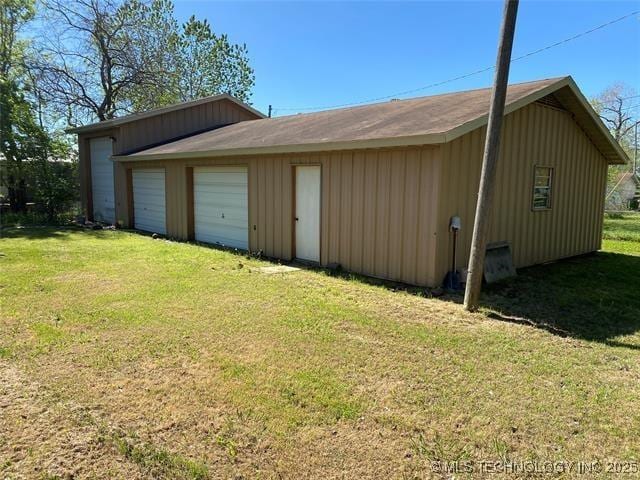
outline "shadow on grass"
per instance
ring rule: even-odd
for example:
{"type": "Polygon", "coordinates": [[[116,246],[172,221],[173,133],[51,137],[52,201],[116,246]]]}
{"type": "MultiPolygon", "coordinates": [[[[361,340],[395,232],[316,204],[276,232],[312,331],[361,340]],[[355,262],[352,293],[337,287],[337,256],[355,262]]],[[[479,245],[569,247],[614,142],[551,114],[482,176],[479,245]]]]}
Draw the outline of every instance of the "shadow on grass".
{"type": "Polygon", "coordinates": [[[86,229],[76,226],[71,225],[69,226],[9,226],[0,228],[0,238],[7,238],[16,239],[23,238],[29,240],[38,240],[49,239],[68,240],[72,239],[69,234],[83,232],[88,234],[95,238],[113,239],[113,237],[105,235],[106,230],[92,230],[86,229]]]}
{"type": "Polygon", "coordinates": [[[640,350],[640,338],[635,338],[629,343],[617,340],[616,337],[640,334],[640,256],[625,255],[619,253],[599,252],[590,255],[563,260],[557,263],[521,269],[517,278],[501,283],[485,287],[480,305],[490,310],[487,316],[498,320],[531,325],[561,336],[568,336],[610,345],[640,350]]]}
{"type": "MultiPolygon", "coordinates": [[[[627,255],[619,253],[599,252],[549,264],[520,269],[517,277],[492,285],[484,285],[481,300],[481,307],[490,319],[526,325],[545,330],[555,335],[599,342],[612,346],[640,350],[640,256],[627,255]],[[621,342],[617,337],[633,335],[638,336],[621,342]]],[[[360,282],[394,291],[402,291],[419,296],[433,297],[433,290],[363,276],[343,271],[328,273],[346,280],[360,282]]],[[[463,292],[443,295],[439,300],[457,303],[463,302],[463,292]]],[[[302,265],[296,265],[303,268],[316,269],[302,265]]]]}

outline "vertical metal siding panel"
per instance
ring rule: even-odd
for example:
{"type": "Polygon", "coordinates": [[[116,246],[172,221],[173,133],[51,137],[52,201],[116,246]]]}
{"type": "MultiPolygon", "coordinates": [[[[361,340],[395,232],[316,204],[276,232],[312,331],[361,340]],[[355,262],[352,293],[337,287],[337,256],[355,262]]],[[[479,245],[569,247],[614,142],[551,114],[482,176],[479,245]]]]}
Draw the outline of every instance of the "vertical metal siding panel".
{"type": "Polygon", "coordinates": [[[579,192],[576,180],[577,169],[580,168],[579,161],[579,146],[580,141],[576,129],[572,127],[571,138],[572,152],[570,169],[569,169],[568,173],[572,178],[572,191],[570,209],[570,219],[568,236],[569,242],[566,254],[573,255],[576,250],[575,246],[576,246],[577,237],[576,233],[578,225],[578,215],[577,215],[579,203],[578,193],[579,192]]]}
{"type": "Polygon", "coordinates": [[[210,103],[205,105],[205,120],[209,125],[213,124],[214,115],[213,110],[213,104],[210,103]]]}
{"type": "Polygon", "coordinates": [[[588,191],[589,179],[589,169],[590,145],[583,141],[584,148],[582,162],[583,167],[581,169],[582,183],[581,187],[582,191],[581,196],[582,198],[581,225],[580,248],[579,246],[580,251],[586,251],[587,245],[586,239],[588,235],[589,213],[589,195],[588,191]]]}
{"type": "Polygon", "coordinates": [[[288,156],[283,156],[280,160],[280,169],[279,173],[281,185],[281,198],[279,207],[281,211],[281,227],[280,231],[281,253],[283,259],[288,259],[291,257],[292,215],[291,209],[292,205],[291,190],[292,192],[292,174],[288,156]]]}
{"type": "Polygon", "coordinates": [[[583,251],[591,251],[593,226],[595,219],[593,215],[594,209],[594,200],[592,195],[593,191],[593,174],[595,167],[594,158],[594,150],[591,144],[589,144],[585,156],[585,163],[586,165],[585,172],[585,229],[583,243],[583,251]]]}
{"type": "Polygon", "coordinates": [[[431,215],[437,215],[433,208],[430,196],[431,188],[430,182],[433,178],[433,162],[430,156],[431,151],[423,147],[418,154],[420,163],[418,181],[418,195],[416,199],[417,207],[416,252],[416,270],[415,274],[416,284],[425,285],[430,283],[429,269],[431,268],[429,255],[433,238],[430,229],[431,215]]]}
{"type": "Polygon", "coordinates": [[[364,157],[364,153],[360,152],[355,152],[353,156],[352,198],[352,211],[350,243],[350,248],[351,268],[355,271],[362,272],[362,261],[364,241],[363,235],[364,209],[364,176],[365,172],[364,157]]]}
{"type": "Polygon", "coordinates": [[[585,228],[585,222],[584,218],[585,210],[585,203],[586,199],[585,194],[585,176],[586,172],[585,157],[587,144],[583,141],[579,142],[578,157],[578,165],[576,168],[574,175],[576,176],[578,193],[577,198],[578,202],[577,217],[576,238],[574,246],[574,252],[577,253],[582,250],[582,241],[585,228]]]}
{"type": "Polygon", "coordinates": [[[403,189],[403,215],[402,230],[403,234],[402,241],[402,256],[401,261],[403,266],[402,271],[402,281],[409,283],[416,283],[416,277],[417,243],[418,221],[418,207],[417,202],[419,198],[420,162],[418,149],[410,149],[406,151],[406,168],[403,189]]]}
{"type": "MultiPolygon", "coordinates": [[[[596,190],[604,183],[595,185],[594,171],[599,171],[598,165],[604,165],[604,160],[572,118],[565,112],[537,104],[532,104],[507,116],[505,126],[495,206],[491,240],[508,240],[512,245],[515,265],[520,267],[590,251],[600,235],[601,216],[597,212],[604,200],[596,190]],[[548,211],[532,211],[533,165],[547,165],[554,168],[552,209],[548,211]]],[[[447,233],[449,216],[458,213],[469,230],[460,238],[461,252],[459,265],[465,265],[468,259],[485,130],[484,126],[440,147],[439,155],[442,180],[437,185],[443,190],[438,198],[443,204],[438,209],[435,277],[447,270],[451,255],[451,240],[447,233]]]]}
{"type": "Polygon", "coordinates": [[[257,229],[258,219],[258,214],[259,196],[257,176],[257,162],[255,158],[251,158],[248,163],[248,184],[249,206],[249,210],[248,214],[249,218],[249,247],[250,251],[255,251],[259,250],[258,233],[257,229]]]}
{"type": "MultiPolygon", "coordinates": [[[[466,150],[463,155],[455,160],[456,163],[462,164],[460,169],[456,171],[454,178],[466,180],[466,190],[462,192],[456,200],[458,206],[456,210],[462,215],[463,226],[466,233],[462,237],[464,240],[460,242],[461,250],[460,260],[458,262],[458,266],[466,266],[468,263],[472,237],[473,227],[475,219],[475,212],[482,165],[482,159],[486,134],[486,128],[483,127],[471,133],[467,139],[466,150]]],[[[445,260],[447,265],[447,271],[452,255],[452,236],[448,231],[448,224],[449,220],[447,217],[447,222],[446,229],[444,230],[449,248],[448,254],[445,260]]],[[[452,194],[456,193],[456,190],[452,190],[452,194]]]]}
{"type": "Polygon", "coordinates": [[[331,154],[326,154],[323,159],[321,170],[321,194],[322,198],[321,227],[321,263],[325,265],[332,262],[331,239],[331,233],[334,227],[331,213],[332,209],[331,174],[332,165],[331,158],[331,154]]]}
{"type": "Polygon", "coordinates": [[[222,124],[231,123],[229,118],[228,107],[227,103],[223,101],[224,102],[214,102],[214,112],[217,118],[219,118],[222,124]]]}
{"type": "Polygon", "coordinates": [[[404,194],[406,163],[406,152],[394,150],[391,157],[392,164],[391,177],[390,224],[389,257],[388,265],[389,277],[393,280],[400,280],[402,276],[403,237],[404,233],[402,229],[404,222],[404,194]]]}
{"type": "Polygon", "coordinates": [[[274,246],[274,210],[275,204],[274,199],[275,195],[274,188],[274,181],[273,160],[270,158],[266,158],[264,162],[265,166],[264,172],[265,176],[265,247],[265,251],[268,256],[276,256],[274,246]]]}
{"type": "Polygon", "coordinates": [[[585,195],[587,199],[585,217],[586,226],[585,233],[584,245],[583,247],[584,251],[591,251],[593,243],[592,241],[595,219],[594,213],[595,211],[595,207],[593,195],[594,187],[594,173],[596,166],[595,161],[595,153],[593,148],[590,144],[588,150],[586,157],[588,167],[585,172],[587,179],[585,187],[586,193],[585,195]]]}
{"type": "Polygon", "coordinates": [[[566,190],[562,188],[564,179],[566,182],[566,176],[562,172],[563,166],[565,162],[566,152],[566,146],[562,140],[566,125],[567,116],[563,112],[550,110],[555,120],[553,147],[555,154],[554,174],[555,178],[551,181],[556,184],[552,186],[552,211],[553,219],[550,226],[552,242],[548,254],[548,260],[557,258],[560,253],[559,242],[562,226],[560,222],[562,215],[562,210],[555,206],[561,204],[563,199],[566,195],[566,190]]]}
{"type": "Polygon", "coordinates": [[[363,272],[371,275],[375,274],[375,249],[376,245],[377,205],[376,199],[377,195],[377,152],[367,152],[365,162],[364,195],[363,230],[363,272]]]}
{"type": "Polygon", "coordinates": [[[525,264],[525,254],[524,247],[526,235],[526,230],[525,225],[529,220],[531,212],[530,209],[531,202],[530,191],[531,173],[523,169],[522,165],[529,165],[533,164],[533,159],[531,155],[531,107],[526,107],[520,111],[520,122],[518,127],[520,132],[519,141],[520,152],[518,166],[517,188],[521,193],[516,224],[517,231],[512,247],[514,251],[514,263],[516,266],[525,264]]]}
{"type": "Polygon", "coordinates": [[[180,239],[188,239],[188,206],[187,204],[189,196],[187,190],[187,185],[186,170],[181,161],[175,165],[176,169],[176,175],[178,186],[179,197],[176,199],[177,203],[176,207],[179,214],[179,224],[178,226],[180,239]]]}
{"type": "Polygon", "coordinates": [[[281,259],[283,255],[283,244],[282,233],[283,227],[282,204],[282,191],[283,187],[282,180],[283,158],[274,158],[271,162],[273,166],[274,180],[274,204],[273,208],[274,212],[274,255],[281,259]]]}
{"type": "Polygon", "coordinates": [[[352,264],[350,256],[351,246],[352,203],[352,198],[353,184],[352,180],[353,160],[353,153],[342,153],[341,158],[341,211],[340,238],[339,242],[340,246],[340,263],[348,269],[352,269],[352,264]]]}
{"type": "Polygon", "coordinates": [[[442,191],[441,185],[443,160],[442,145],[429,150],[428,160],[430,167],[428,171],[430,175],[426,180],[430,186],[428,190],[430,194],[429,200],[429,211],[425,212],[425,216],[428,220],[427,234],[429,239],[429,245],[425,262],[427,267],[426,282],[429,286],[437,286],[440,282],[437,267],[439,238],[437,237],[438,232],[439,218],[442,201],[441,195],[442,191]]]}
{"type": "Polygon", "coordinates": [[[114,167],[114,190],[115,212],[116,217],[115,221],[120,223],[125,226],[129,224],[128,194],[127,189],[126,167],[120,162],[115,162],[114,167]]]}
{"type": "Polygon", "coordinates": [[[595,220],[595,199],[593,195],[595,188],[594,176],[596,168],[595,159],[595,153],[591,147],[588,156],[588,162],[587,174],[588,178],[587,189],[588,204],[587,223],[587,229],[585,241],[585,250],[593,250],[594,241],[593,241],[595,220]]]}
{"type": "Polygon", "coordinates": [[[330,216],[331,220],[330,237],[330,246],[329,250],[331,262],[340,263],[340,233],[342,222],[342,212],[341,208],[342,204],[341,191],[341,153],[331,153],[330,190],[331,201],[330,202],[331,207],[330,216]]]}
{"type": "Polygon", "coordinates": [[[512,144],[512,156],[511,161],[513,165],[510,174],[512,176],[510,187],[512,189],[513,201],[513,212],[510,221],[509,237],[511,242],[512,254],[515,263],[521,253],[517,247],[521,243],[522,237],[520,231],[520,225],[529,214],[526,204],[527,198],[524,175],[521,174],[522,168],[522,162],[527,163],[528,158],[524,143],[525,139],[523,126],[525,122],[526,109],[521,109],[513,113],[512,119],[513,125],[511,142],[512,144]]]}
{"type": "Polygon", "coordinates": [[[556,119],[555,123],[553,147],[556,154],[554,169],[554,176],[552,188],[552,197],[553,221],[550,228],[553,233],[551,234],[552,241],[550,250],[548,253],[549,259],[557,258],[560,252],[559,244],[561,228],[560,220],[562,215],[562,211],[559,207],[563,201],[564,193],[563,184],[566,176],[561,172],[565,154],[565,145],[561,140],[566,124],[564,115],[552,115],[556,119]]]}
{"type": "MultiPolygon", "coordinates": [[[[514,205],[515,196],[516,192],[512,184],[515,178],[513,174],[513,165],[515,156],[513,152],[514,129],[513,114],[509,114],[505,119],[502,140],[503,147],[501,149],[500,169],[501,173],[500,177],[500,189],[496,197],[495,205],[514,205]]],[[[511,226],[513,222],[513,218],[514,208],[505,209],[505,221],[501,221],[500,215],[495,215],[492,224],[496,239],[506,239],[511,237],[511,226]]]]}
{"type": "Polygon", "coordinates": [[[265,166],[265,162],[263,158],[259,158],[257,162],[259,200],[258,231],[258,238],[259,250],[263,250],[266,254],[267,247],[266,242],[266,216],[267,204],[266,185],[265,166]]]}
{"type": "MultiPolygon", "coordinates": [[[[465,252],[462,256],[468,256],[467,236],[471,234],[467,229],[472,229],[473,221],[473,217],[469,216],[467,207],[469,203],[474,203],[474,201],[467,202],[460,198],[473,194],[470,189],[468,194],[460,189],[461,175],[461,166],[462,158],[466,158],[471,165],[472,161],[467,152],[464,151],[463,146],[467,146],[461,137],[452,142],[450,146],[450,155],[448,163],[448,168],[449,174],[447,184],[445,188],[446,196],[446,204],[450,207],[443,221],[440,239],[443,245],[443,260],[445,267],[445,271],[450,268],[450,260],[452,256],[452,249],[451,236],[448,227],[451,215],[459,215],[463,226],[469,227],[461,229],[459,238],[459,244],[461,252],[465,252]]],[[[472,183],[472,177],[471,166],[469,164],[467,173],[471,173],[465,180],[472,183]]]]}
{"type": "Polygon", "coordinates": [[[592,154],[592,160],[591,189],[593,201],[592,206],[592,216],[591,243],[590,250],[594,251],[599,248],[599,243],[598,238],[599,234],[598,227],[598,220],[599,216],[598,209],[598,200],[597,193],[599,190],[598,186],[600,169],[598,160],[599,154],[595,149],[592,154]]]}
{"type": "Polygon", "coordinates": [[[579,182],[577,169],[580,168],[580,139],[575,128],[571,131],[572,141],[572,151],[571,166],[568,174],[572,176],[572,200],[570,208],[571,215],[570,220],[570,228],[568,233],[569,241],[567,252],[568,255],[573,255],[576,250],[577,237],[577,231],[579,227],[579,207],[580,203],[579,192],[579,182]]]}
{"type": "Polygon", "coordinates": [[[600,170],[600,180],[598,198],[599,198],[598,213],[599,211],[598,220],[598,249],[600,249],[602,245],[602,232],[604,217],[605,199],[607,176],[608,167],[605,167],[600,170]]]}
{"type": "MultiPolygon", "coordinates": [[[[452,148],[453,141],[440,146],[440,176],[439,180],[440,188],[440,193],[437,223],[437,249],[435,273],[437,282],[440,283],[444,274],[448,268],[446,259],[448,255],[449,244],[448,237],[448,218],[452,213],[456,211],[450,200],[451,190],[453,187],[451,178],[452,148]]],[[[466,263],[465,257],[469,255],[461,238],[459,244],[460,248],[462,265],[466,263]]],[[[455,212],[460,215],[463,226],[467,225],[466,220],[463,216],[463,212],[455,212]]],[[[473,201],[469,191],[469,201],[473,201]]],[[[469,161],[475,161],[471,157],[469,161]]]]}
{"type": "MultiPolygon", "coordinates": [[[[551,141],[551,128],[550,119],[548,113],[550,108],[534,104],[536,108],[540,111],[542,128],[541,129],[542,134],[539,142],[541,146],[541,164],[554,167],[554,161],[550,143],[551,141]]],[[[534,263],[544,262],[547,249],[547,240],[550,236],[547,227],[552,214],[552,211],[543,211],[541,215],[537,215],[538,219],[536,244],[537,248],[534,252],[534,263]]]]}
{"type": "MultiPolygon", "coordinates": [[[[536,232],[536,215],[530,216],[525,223],[526,233],[524,238],[525,242],[523,247],[525,256],[525,263],[530,264],[534,262],[533,257],[537,243],[536,232]]],[[[534,165],[543,163],[540,153],[541,148],[540,141],[540,133],[541,124],[540,113],[536,108],[531,108],[531,117],[532,139],[531,146],[534,165]]],[[[532,192],[532,179],[531,170],[527,174],[529,181],[529,192],[532,192]]]]}
{"type": "Polygon", "coordinates": [[[381,151],[378,155],[378,177],[376,207],[379,217],[376,226],[376,233],[377,241],[375,246],[376,252],[375,256],[376,260],[375,275],[381,277],[388,276],[389,240],[390,231],[389,224],[390,206],[391,160],[389,151],[381,151]]]}
{"type": "Polygon", "coordinates": [[[565,122],[562,141],[565,153],[562,164],[558,169],[558,177],[560,181],[559,187],[563,190],[562,194],[563,200],[556,205],[561,209],[561,228],[558,240],[560,248],[559,256],[565,255],[568,250],[570,239],[567,230],[571,220],[571,206],[574,194],[573,189],[574,188],[571,170],[574,152],[573,139],[573,125],[568,122],[565,122]]]}

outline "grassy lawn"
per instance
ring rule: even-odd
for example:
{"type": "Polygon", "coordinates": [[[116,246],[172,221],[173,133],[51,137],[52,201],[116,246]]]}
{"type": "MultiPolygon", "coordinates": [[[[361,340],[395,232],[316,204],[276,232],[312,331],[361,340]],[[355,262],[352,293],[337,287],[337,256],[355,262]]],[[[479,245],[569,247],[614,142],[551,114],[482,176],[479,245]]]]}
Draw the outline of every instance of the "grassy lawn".
{"type": "Polygon", "coordinates": [[[640,212],[622,212],[618,213],[611,213],[605,214],[605,218],[603,230],[603,238],[609,240],[622,240],[640,242],[640,212]]]}
{"type": "Polygon", "coordinates": [[[43,228],[5,229],[0,244],[0,478],[185,478],[440,478],[431,461],[640,461],[640,216],[607,220],[602,253],[524,270],[516,280],[486,290],[481,313],[464,313],[458,297],[436,298],[309,270],[267,275],[259,270],[266,262],[205,247],[165,241],[125,232],[43,228]]]}

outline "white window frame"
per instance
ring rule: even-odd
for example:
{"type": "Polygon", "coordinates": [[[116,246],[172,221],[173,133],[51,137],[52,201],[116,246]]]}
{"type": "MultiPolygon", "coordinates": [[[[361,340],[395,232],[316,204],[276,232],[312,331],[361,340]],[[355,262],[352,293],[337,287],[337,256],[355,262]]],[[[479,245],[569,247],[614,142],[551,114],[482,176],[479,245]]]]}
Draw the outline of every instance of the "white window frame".
{"type": "Polygon", "coordinates": [[[554,174],[554,167],[543,165],[535,165],[533,171],[533,179],[531,203],[531,207],[533,211],[540,211],[551,210],[552,206],[554,174]],[[546,191],[546,200],[545,205],[536,205],[536,197],[540,195],[539,191],[546,191]],[[536,181],[540,178],[544,178],[547,179],[547,186],[538,186],[536,181]],[[538,175],[538,169],[547,169],[549,173],[546,175],[538,175]]]}

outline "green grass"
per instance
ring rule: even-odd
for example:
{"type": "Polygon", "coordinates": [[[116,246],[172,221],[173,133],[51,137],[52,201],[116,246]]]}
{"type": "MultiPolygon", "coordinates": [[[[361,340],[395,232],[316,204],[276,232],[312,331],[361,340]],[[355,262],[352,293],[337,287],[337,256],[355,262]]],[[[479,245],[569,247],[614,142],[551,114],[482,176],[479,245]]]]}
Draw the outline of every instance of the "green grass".
{"type": "Polygon", "coordinates": [[[614,213],[609,213],[605,214],[603,229],[603,238],[607,240],[618,240],[636,242],[640,242],[640,212],[618,212],[614,213]]]}
{"type": "Polygon", "coordinates": [[[619,239],[633,237],[640,219],[605,219],[610,234],[601,253],[520,271],[517,279],[485,290],[482,311],[471,315],[463,310],[457,297],[435,299],[310,270],[268,276],[258,271],[266,262],[201,246],[157,240],[127,232],[44,228],[5,229],[0,244],[0,322],[0,402],[13,410],[0,425],[0,458],[9,458],[0,471],[4,476],[33,475],[34,468],[50,465],[43,475],[122,478],[418,477],[431,477],[430,462],[461,460],[638,460],[640,456],[640,314],[640,242],[619,239]],[[15,445],[34,445],[31,455],[20,456],[15,445]]]}

